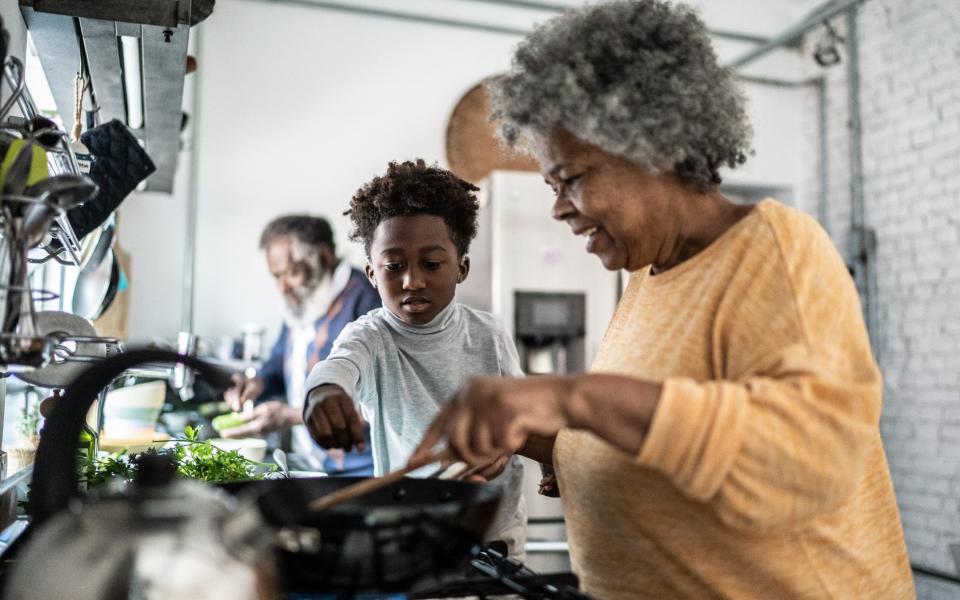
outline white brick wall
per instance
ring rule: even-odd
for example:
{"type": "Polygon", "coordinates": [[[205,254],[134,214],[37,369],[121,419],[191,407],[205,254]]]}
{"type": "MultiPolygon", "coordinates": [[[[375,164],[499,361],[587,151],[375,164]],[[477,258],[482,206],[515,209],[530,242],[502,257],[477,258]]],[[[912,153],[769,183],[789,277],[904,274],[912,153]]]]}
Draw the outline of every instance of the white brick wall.
{"type": "MultiPolygon", "coordinates": [[[[867,0],[860,8],[858,22],[860,50],[861,107],[866,221],[878,233],[877,271],[879,329],[875,334],[878,358],[885,377],[885,406],[881,424],[912,563],[941,571],[960,574],[947,545],[960,542],[960,0],[867,0]]],[[[829,125],[829,230],[844,256],[851,222],[845,64],[822,70],[810,59],[808,76],[823,74],[828,79],[829,125]]],[[[816,215],[816,97],[810,92],[805,117],[810,135],[803,142],[810,167],[805,183],[809,193],[797,204],[816,215]]],[[[919,598],[960,598],[960,587],[935,579],[917,576],[919,598]]],[[[808,52],[819,35],[819,30],[806,37],[808,52]]],[[[833,23],[844,36],[842,16],[833,23]]]]}

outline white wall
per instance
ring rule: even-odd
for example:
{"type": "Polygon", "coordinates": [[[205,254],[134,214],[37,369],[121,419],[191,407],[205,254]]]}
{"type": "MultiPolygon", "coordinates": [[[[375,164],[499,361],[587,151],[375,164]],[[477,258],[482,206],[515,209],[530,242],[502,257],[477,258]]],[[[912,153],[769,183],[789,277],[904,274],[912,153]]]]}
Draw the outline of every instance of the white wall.
{"type": "MultiPolygon", "coordinates": [[[[444,163],[444,134],[449,114],[462,93],[484,77],[506,69],[518,37],[247,0],[219,2],[215,13],[200,26],[201,110],[199,117],[199,200],[194,329],[206,337],[235,333],[240,322],[261,322],[275,332],[279,322],[278,300],[256,244],[261,227],[274,216],[292,211],[309,211],[331,217],[343,253],[354,263],[362,264],[362,251],[347,240],[348,221],[341,214],[358,186],[384,169],[388,160],[419,156],[444,163]]],[[[173,337],[180,326],[185,208],[189,151],[181,153],[178,185],[172,196],[142,194],[127,201],[122,212],[121,240],[133,255],[131,298],[131,338],[173,337]]],[[[800,186],[800,157],[792,145],[782,143],[799,135],[799,121],[794,117],[803,99],[802,92],[751,86],[746,87],[757,135],[757,153],[744,168],[726,176],[730,182],[800,186]]],[[[770,2],[725,2],[725,12],[715,3],[703,3],[704,15],[721,28],[771,33],[787,25],[792,16],[770,2]]],[[[782,52],[757,69],[763,75],[796,68],[797,53],[782,52]]],[[[723,43],[717,49],[725,61],[743,51],[745,44],[723,43]]],[[[526,27],[534,17],[518,24],[513,13],[504,16],[513,26],[526,27]]]]}
{"type": "MultiPolygon", "coordinates": [[[[8,55],[16,56],[22,60],[24,60],[26,40],[26,28],[20,12],[18,3],[13,0],[3,0],[0,3],[0,17],[2,17],[4,27],[10,35],[8,51],[8,55]]],[[[4,83],[3,91],[0,95],[4,100],[9,97],[9,91],[4,83]]]]}
{"type": "Polygon", "coordinates": [[[259,2],[227,2],[219,4],[204,33],[201,134],[196,297],[196,330],[204,336],[235,332],[239,322],[256,321],[275,328],[279,323],[278,298],[256,246],[261,227],[274,216],[291,211],[311,211],[331,218],[342,250],[354,262],[362,265],[362,250],[347,241],[348,221],[342,214],[355,190],[372,176],[383,172],[389,160],[423,157],[429,161],[444,160],[444,132],[449,114],[461,94],[481,79],[506,67],[517,38],[259,2]]]}

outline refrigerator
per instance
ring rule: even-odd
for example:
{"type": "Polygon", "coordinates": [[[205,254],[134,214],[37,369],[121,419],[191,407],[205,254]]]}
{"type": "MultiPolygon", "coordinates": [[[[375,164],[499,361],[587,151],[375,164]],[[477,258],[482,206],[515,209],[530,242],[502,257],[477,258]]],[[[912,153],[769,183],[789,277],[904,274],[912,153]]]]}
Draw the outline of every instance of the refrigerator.
{"type": "MultiPolygon", "coordinates": [[[[495,171],[479,185],[480,219],[478,235],[470,247],[471,268],[468,277],[458,288],[458,299],[465,304],[497,314],[514,336],[523,365],[529,376],[550,372],[573,373],[588,370],[619,299],[622,280],[618,273],[606,270],[597,257],[585,252],[586,239],[573,235],[568,225],[552,219],[553,192],[537,172],[495,171]]],[[[525,495],[529,513],[527,537],[527,565],[542,572],[569,570],[565,532],[562,519],[562,500],[537,495],[540,465],[525,459],[525,495]]]]}

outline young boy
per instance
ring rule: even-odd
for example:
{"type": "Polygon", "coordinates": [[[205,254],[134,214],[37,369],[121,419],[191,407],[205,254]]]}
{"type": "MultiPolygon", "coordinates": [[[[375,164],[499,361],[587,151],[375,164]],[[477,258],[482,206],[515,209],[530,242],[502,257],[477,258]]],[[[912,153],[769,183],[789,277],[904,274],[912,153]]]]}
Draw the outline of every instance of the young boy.
{"type": "MultiPolygon", "coordinates": [[[[513,339],[493,315],[454,302],[455,287],[467,277],[470,264],[467,250],[477,231],[478,202],[472,193],[478,189],[447,171],[420,161],[390,164],[386,174],[373,179],[356,193],[347,212],[355,226],[350,239],[363,242],[368,262],[365,271],[384,304],[344,328],[327,358],[315,366],[306,381],[307,399],[304,422],[314,439],[324,448],[364,449],[362,423],[354,405],[358,402],[370,426],[376,476],[404,466],[439,410],[472,375],[522,376],[513,339]]],[[[492,483],[502,488],[501,506],[489,538],[506,540],[512,556],[522,557],[525,538],[526,513],[522,498],[522,464],[513,456],[492,483]]]]}

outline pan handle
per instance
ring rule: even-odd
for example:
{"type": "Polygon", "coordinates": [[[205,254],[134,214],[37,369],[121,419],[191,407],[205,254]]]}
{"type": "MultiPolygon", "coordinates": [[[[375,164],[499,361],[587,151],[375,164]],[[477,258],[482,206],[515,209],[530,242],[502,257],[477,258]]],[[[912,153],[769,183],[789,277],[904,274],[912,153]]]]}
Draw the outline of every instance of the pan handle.
{"type": "Polygon", "coordinates": [[[143,349],[129,351],[103,360],[93,364],[85,370],[68,386],[62,400],[56,404],[43,429],[37,451],[31,486],[31,501],[34,513],[33,520],[34,524],[40,523],[67,507],[70,499],[79,495],[78,478],[77,442],[88,410],[102,389],[109,385],[114,379],[128,369],[146,363],[182,363],[197,370],[215,387],[227,389],[231,383],[230,375],[227,371],[194,357],[182,355],[166,350],[143,349]]]}

